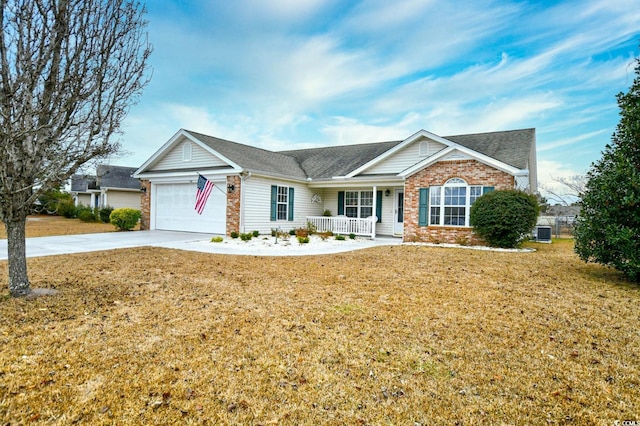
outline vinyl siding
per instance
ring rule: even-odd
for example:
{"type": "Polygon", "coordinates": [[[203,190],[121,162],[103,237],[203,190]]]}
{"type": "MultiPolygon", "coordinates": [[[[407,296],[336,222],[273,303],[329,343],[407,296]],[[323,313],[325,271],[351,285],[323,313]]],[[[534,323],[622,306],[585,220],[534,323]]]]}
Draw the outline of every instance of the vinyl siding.
{"type": "Polygon", "coordinates": [[[298,183],[287,181],[253,176],[243,181],[242,188],[242,198],[244,219],[243,224],[243,232],[250,232],[256,230],[263,234],[270,234],[271,229],[280,227],[283,231],[306,226],[306,216],[317,216],[322,214],[323,203],[312,203],[311,199],[314,193],[319,193],[318,191],[309,189],[304,183],[298,183]],[[291,187],[295,188],[294,201],[294,221],[283,220],[270,221],[271,205],[271,185],[291,187]]]}
{"type": "Polygon", "coordinates": [[[152,171],[187,169],[202,168],[210,168],[214,167],[227,166],[227,164],[198,145],[189,141],[183,141],[177,145],[169,152],[154,166],[152,171]],[[190,143],[192,148],[191,157],[191,161],[183,161],[183,148],[185,143],[190,143]]]}
{"type": "Polygon", "coordinates": [[[472,158],[466,154],[457,150],[455,150],[449,154],[445,157],[440,160],[442,161],[465,160],[471,160],[472,158]]]}
{"type": "Polygon", "coordinates": [[[91,201],[91,197],[90,194],[77,194],[76,197],[76,205],[90,206],[91,201]]]}
{"type": "Polygon", "coordinates": [[[389,158],[367,170],[363,173],[368,174],[396,174],[412,166],[427,156],[421,154],[420,145],[424,142],[428,144],[428,153],[431,155],[445,148],[445,145],[429,140],[422,139],[411,144],[389,158]]]}
{"type": "Polygon", "coordinates": [[[128,192],[113,190],[106,192],[106,205],[107,205],[113,208],[122,208],[126,207],[135,209],[139,210],[141,207],[141,192],[128,192]]]}

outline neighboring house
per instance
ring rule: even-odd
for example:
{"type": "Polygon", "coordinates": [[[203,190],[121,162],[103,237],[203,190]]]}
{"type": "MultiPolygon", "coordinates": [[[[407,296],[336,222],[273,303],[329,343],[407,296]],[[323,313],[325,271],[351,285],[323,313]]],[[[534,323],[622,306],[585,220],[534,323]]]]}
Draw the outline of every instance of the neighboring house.
{"type": "Polygon", "coordinates": [[[428,241],[459,242],[461,238],[472,238],[472,229],[469,225],[469,208],[476,198],[489,190],[515,188],[536,192],[537,188],[535,129],[518,130],[443,137],[422,130],[401,141],[385,142],[274,152],[181,129],[133,174],[143,182],[142,229],[159,229],[219,233],[259,231],[265,235],[278,228],[286,231],[312,223],[320,230],[371,236],[384,235],[403,237],[405,241],[428,241]],[[200,173],[215,184],[202,216],[194,210],[197,178],[200,173]],[[332,211],[332,218],[322,217],[325,210],[332,211]]]}
{"type": "Polygon", "coordinates": [[[73,175],[71,179],[71,193],[74,199],[76,206],[81,205],[100,208],[105,207],[119,208],[128,207],[137,209],[141,209],[141,187],[139,179],[132,177],[137,168],[107,165],[97,165],[95,176],[79,175],[73,175]]]}

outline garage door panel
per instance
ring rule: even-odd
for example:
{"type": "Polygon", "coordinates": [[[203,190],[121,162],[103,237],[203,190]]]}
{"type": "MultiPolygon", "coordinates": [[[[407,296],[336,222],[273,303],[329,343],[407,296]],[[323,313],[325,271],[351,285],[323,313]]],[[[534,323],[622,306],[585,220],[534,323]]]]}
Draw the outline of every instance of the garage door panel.
{"type": "Polygon", "coordinates": [[[226,229],[226,191],[222,191],[226,186],[226,182],[213,182],[214,186],[202,214],[198,215],[195,209],[196,185],[192,183],[160,184],[156,185],[155,220],[155,229],[195,232],[207,232],[224,234],[226,229]]]}

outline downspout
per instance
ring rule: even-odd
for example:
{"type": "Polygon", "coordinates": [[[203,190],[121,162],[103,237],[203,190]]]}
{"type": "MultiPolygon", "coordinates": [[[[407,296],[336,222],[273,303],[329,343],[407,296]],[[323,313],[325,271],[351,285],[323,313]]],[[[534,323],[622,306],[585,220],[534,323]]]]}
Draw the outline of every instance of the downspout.
{"type": "Polygon", "coordinates": [[[373,187],[373,193],[372,218],[376,218],[372,220],[372,230],[371,239],[375,241],[376,232],[376,228],[377,218],[376,214],[377,198],[377,187],[375,184],[373,187]]]}
{"type": "Polygon", "coordinates": [[[245,192],[244,183],[247,179],[251,177],[251,172],[246,172],[242,171],[239,175],[241,181],[240,184],[240,200],[239,223],[239,228],[244,234],[245,230],[244,228],[245,216],[245,192]]]}

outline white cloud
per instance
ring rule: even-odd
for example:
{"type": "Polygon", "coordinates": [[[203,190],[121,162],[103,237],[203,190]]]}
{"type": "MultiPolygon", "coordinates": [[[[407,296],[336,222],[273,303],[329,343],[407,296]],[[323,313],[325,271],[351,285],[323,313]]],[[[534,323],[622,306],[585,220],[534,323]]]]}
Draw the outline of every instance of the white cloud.
{"type": "MultiPolygon", "coordinates": [[[[409,136],[417,130],[409,131],[406,127],[406,123],[400,122],[394,125],[379,125],[367,124],[353,118],[345,117],[334,117],[334,121],[324,126],[321,131],[326,136],[332,145],[341,145],[401,140],[409,136]]],[[[407,121],[411,121],[410,117],[407,121]]]]}
{"type": "Polygon", "coordinates": [[[570,179],[575,176],[585,176],[588,170],[578,170],[574,169],[565,162],[552,161],[548,160],[538,161],[538,178],[539,192],[548,199],[551,204],[567,202],[567,203],[576,202],[576,197],[572,196],[570,189],[556,180],[560,179],[570,179]],[[556,193],[559,197],[555,196],[556,193]]]}
{"type": "Polygon", "coordinates": [[[556,149],[560,147],[565,147],[578,144],[587,140],[602,136],[608,132],[605,130],[598,130],[596,131],[577,135],[572,137],[560,139],[543,145],[538,145],[537,148],[538,153],[542,152],[556,149]]]}

